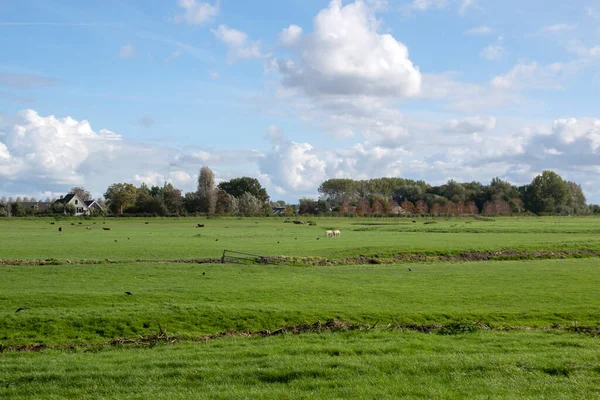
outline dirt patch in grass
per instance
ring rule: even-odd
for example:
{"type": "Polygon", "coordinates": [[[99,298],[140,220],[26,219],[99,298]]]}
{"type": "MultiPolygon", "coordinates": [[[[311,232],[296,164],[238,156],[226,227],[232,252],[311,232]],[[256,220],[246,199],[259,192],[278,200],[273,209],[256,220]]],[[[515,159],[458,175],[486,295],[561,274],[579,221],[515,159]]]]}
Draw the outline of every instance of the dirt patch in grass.
{"type": "Polygon", "coordinates": [[[147,336],[140,336],[132,338],[119,338],[103,343],[94,343],[52,346],[41,343],[37,344],[4,346],[0,343],[0,352],[37,352],[45,350],[57,350],[66,351],[80,349],[101,349],[107,347],[122,347],[126,346],[141,347],[153,347],[159,344],[173,344],[185,342],[207,342],[224,338],[239,337],[269,337],[287,334],[295,335],[306,334],[315,334],[329,332],[370,331],[374,329],[400,332],[407,331],[412,331],[426,334],[453,335],[469,334],[483,330],[506,331],[564,331],[597,336],[600,335],[600,329],[591,327],[565,327],[555,326],[538,328],[514,326],[500,326],[496,327],[480,322],[457,321],[445,324],[400,324],[392,323],[379,325],[379,320],[373,324],[355,323],[333,319],[324,322],[318,321],[311,324],[306,323],[286,326],[273,330],[247,331],[237,331],[232,329],[227,331],[198,337],[178,337],[167,332],[160,327],[157,333],[147,336]]]}

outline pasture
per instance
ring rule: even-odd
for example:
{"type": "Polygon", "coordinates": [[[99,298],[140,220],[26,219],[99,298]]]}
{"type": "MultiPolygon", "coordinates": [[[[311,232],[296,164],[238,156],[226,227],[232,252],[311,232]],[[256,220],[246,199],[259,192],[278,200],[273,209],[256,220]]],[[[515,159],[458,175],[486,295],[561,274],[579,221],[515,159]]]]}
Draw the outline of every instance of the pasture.
{"type": "Polygon", "coordinates": [[[0,395],[17,398],[100,397],[123,398],[325,398],[371,397],[488,398],[591,398],[600,396],[600,308],[598,258],[592,254],[600,249],[600,219],[590,218],[503,218],[495,220],[457,219],[410,219],[314,218],[316,226],[285,223],[285,218],[240,219],[180,219],[0,220],[0,258],[6,265],[0,265],[0,395]],[[501,250],[520,250],[524,259],[538,251],[547,251],[542,259],[479,262],[399,262],[377,265],[347,264],[348,258],[362,256],[389,260],[396,255],[450,255],[501,250]],[[220,257],[224,249],[276,256],[337,259],[333,265],[312,265],[306,262],[283,265],[198,264],[189,261],[220,257]],[[267,336],[247,333],[330,320],[344,321],[361,329],[267,336]],[[570,251],[590,250],[585,258],[552,259],[555,250],[570,251]],[[340,237],[325,237],[326,230],[340,230],[340,237]]]}

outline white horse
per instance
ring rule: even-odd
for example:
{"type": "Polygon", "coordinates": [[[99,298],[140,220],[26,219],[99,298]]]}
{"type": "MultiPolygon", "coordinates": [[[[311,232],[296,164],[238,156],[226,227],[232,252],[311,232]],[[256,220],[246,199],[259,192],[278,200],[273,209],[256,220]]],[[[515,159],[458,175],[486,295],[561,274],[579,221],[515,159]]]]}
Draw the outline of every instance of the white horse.
{"type": "Polygon", "coordinates": [[[334,232],[330,230],[327,230],[326,233],[326,237],[332,237],[334,236],[334,232]]]}
{"type": "Polygon", "coordinates": [[[333,232],[333,236],[335,237],[339,237],[341,234],[342,233],[338,230],[334,230],[333,232]]]}

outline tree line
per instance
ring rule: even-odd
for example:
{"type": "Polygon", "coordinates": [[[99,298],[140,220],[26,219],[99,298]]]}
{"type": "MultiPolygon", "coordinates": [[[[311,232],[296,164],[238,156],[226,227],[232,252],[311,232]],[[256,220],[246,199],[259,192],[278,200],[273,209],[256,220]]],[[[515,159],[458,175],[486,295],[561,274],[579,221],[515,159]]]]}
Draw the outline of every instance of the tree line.
{"type": "MultiPolygon", "coordinates": [[[[319,199],[301,198],[298,204],[288,204],[284,201],[271,202],[267,192],[256,178],[241,177],[221,182],[216,186],[213,170],[205,166],[200,169],[196,191],[184,193],[169,183],[159,186],[149,186],[142,184],[138,187],[130,183],[116,183],[109,186],[104,194],[104,199],[95,200],[109,213],[115,215],[163,216],[172,215],[233,215],[250,216],[273,215],[275,209],[278,215],[292,216],[298,214],[314,215],[319,214],[371,216],[407,214],[412,215],[473,215],[478,214],[501,215],[520,213],[575,215],[600,214],[600,206],[587,204],[582,188],[578,183],[566,181],[553,171],[545,171],[534,179],[530,184],[518,187],[496,177],[487,185],[476,182],[460,183],[450,179],[445,185],[434,186],[422,180],[413,180],[401,178],[380,178],[367,180],[331,179],[325,181],[318,187],[319,199]]],[[[0,200],[0,216],[22,216],[38,214],[75,214],[75,207],[58,203],[47,197],[43,211],[30,206],[37,201],[33,198],[2,198],[0,200]]],[[[90,193],[81,187],[73,187],[70,192],[76,194],[84,201],[93,199],[90,193]]]]}
{"type": "Polygon", "coordinates": [[[318,188],[320,199],[301,199],[300,204],[301,212],[312,213],[330,212],[347,213],[354,213],[358,215],[380,215],[400,213],[407,214],[436,215],[458,215],[489,214],[500,215],[529,212],[541,215],[547,214],[578,215],[600,213],[600,206],[588,205],[581,186],[574,182],[567,181],[553,171],[544,171],[529,184],[519,187],[495,177],[488,185],[477,182],[460,183],[450,179],[445,185],[434,186],[424,181],[399,178],[382,178],[366,180],[338,179],[328,179],[318,188]]]}

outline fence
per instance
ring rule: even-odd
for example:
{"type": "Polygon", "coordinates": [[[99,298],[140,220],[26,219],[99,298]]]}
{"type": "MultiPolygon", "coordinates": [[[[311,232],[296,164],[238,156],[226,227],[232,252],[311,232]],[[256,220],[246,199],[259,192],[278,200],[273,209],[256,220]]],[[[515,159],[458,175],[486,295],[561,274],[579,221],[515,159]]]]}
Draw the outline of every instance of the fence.
{"type": "Polygon", "coordinates": [[[230,250],[224,250],[221,259],[222,263],[251,264],[272,264],[279,265],[292,263],[289,260],[282,258],[271,256],[266,256],[234,251],[230,250]]]}

